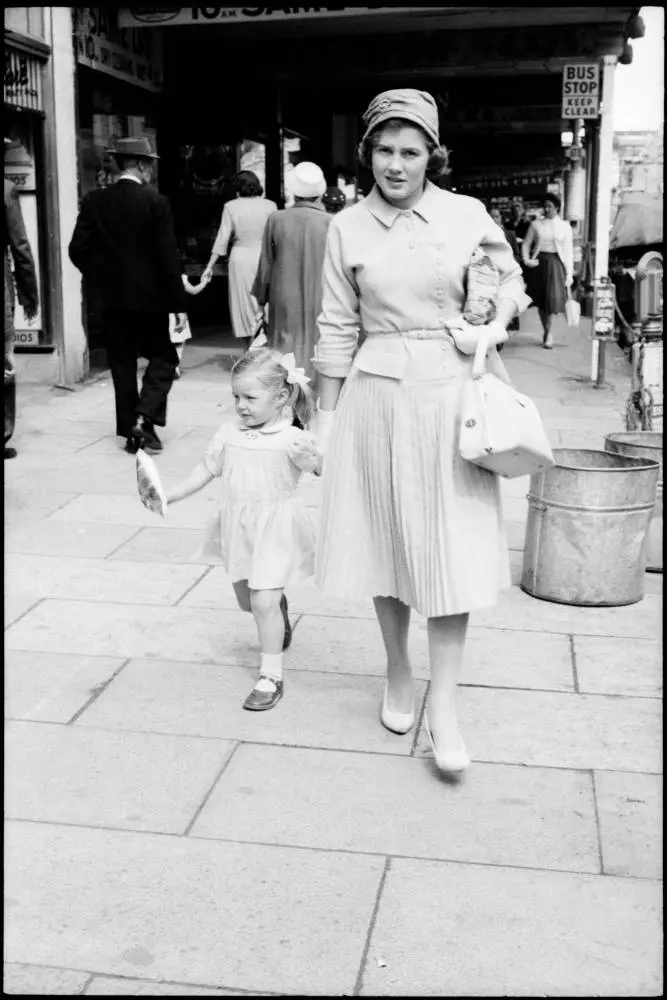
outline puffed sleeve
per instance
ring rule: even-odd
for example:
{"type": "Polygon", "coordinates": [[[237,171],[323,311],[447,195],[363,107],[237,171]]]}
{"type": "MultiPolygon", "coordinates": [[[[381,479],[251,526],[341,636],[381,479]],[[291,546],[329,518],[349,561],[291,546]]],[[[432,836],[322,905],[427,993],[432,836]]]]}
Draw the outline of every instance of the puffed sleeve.
{"type": "Polygon", "coordinates": [[[204,458],[204,464],[213,477],[220,477],[222,474],[222,467],[225,447],[229,434],[229,425],[223,425],[210,440],[204,458]]]}
{"type": "Polygon", "coordinates": [[[318,318],[319,340],[315,347],[314,367],[325,376],[344,378],[349,374],[358,342],[359,328],[359,293],[353,269],[345,264],[342,234],[335,218],[329,226],[323,270],[323,286],[322,309],[318,318]]]}
{"type": "Polygon", "coordinates": [[[498,271],[500,284],[498,295],[498,300],[511,300],[516,304],[518,314],[524,311],[530,306],[532,301],[525,291],[525,285],[521,268],[516,259],[501,227],[496,224],[484,208],[483,234],[480,244],[483,251],[491,260],[498,271]]]}
{"type": "Polygon", "coordinates": [[[217,236],[212,249],[212,253],[222,257],[226,255],[234,228],[234,222],[230,211],[227,205],[225,205],[223,211],[221,222],[217,236]]]}

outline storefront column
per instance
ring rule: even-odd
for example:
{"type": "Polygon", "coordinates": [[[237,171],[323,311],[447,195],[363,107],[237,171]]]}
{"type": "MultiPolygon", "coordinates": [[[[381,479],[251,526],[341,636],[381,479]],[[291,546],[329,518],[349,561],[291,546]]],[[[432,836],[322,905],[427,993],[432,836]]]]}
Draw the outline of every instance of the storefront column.
{"type": "Polygon", "coordinates": [[[73,45],[72,7],[51,7],[52,29],[52,62],[53,116],[50,132],[50,139],[55,170],[59,223],[56,235],[60,257],[60,274],[62,293],[62,338],[60,354],[60,381],[66,384],[81,381],[87,374],[87,343],[82,321],[81,296],[81,275],[69,259],[68,247],[78,214],[78,186],[75,84],[75,55],[73,45]]]}
{"type": "MultiPolygon", "coordinates": [[[[596,165],[597,169],[594,184],[596,201],[595,208],[595,243],[594,276],[595,283],[608,276],[611,217],[612,174],[613,158],[613,120],[614,86],[617,58],[613,56],[603,56],[602,61],[602,110],[598,135],[596,165]]],[[[604,360],[604,342],[593,338],[591,361],[591,380],[599,382],[604,360]]]]}

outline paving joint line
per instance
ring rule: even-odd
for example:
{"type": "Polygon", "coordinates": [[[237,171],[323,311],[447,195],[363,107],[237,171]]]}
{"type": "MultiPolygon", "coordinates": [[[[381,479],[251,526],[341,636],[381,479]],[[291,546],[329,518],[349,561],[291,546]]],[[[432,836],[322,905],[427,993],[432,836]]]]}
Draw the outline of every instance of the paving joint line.
{"type": "Polygon", "coordinates": [[[415,730],[409,755],[410,758],[416,759],[416,752],[418,744],[419,734],[421,731],[426,710],[426,706],[430,691],[431,683],[429,679],[426,684],[418,720],[415,726],[415,730]]]}
{"type": "Polygon", "coordinates": [[[65,725],[68,726],[73,726],[78,720],[112,683],[131,661],[131,658],[127,658],[121,664],[111,675],[107,680],[96,686],[92,689],[92,694],[82,707],[78,709],[71,718],[65,725]]]}
{"type": "Polygon", "coordinates": [[[605,871],[604,862],[603,843],[599,807],[596,778],[595,777],[595,769],[590,768],[590,775],[592,787],[594,812],[597,839],[599,866],[600,870],[599,874],[604,877],[608,877],[605,871]]]}
{"type": "MultiPolygon", "coordinates": [[[[48,598],[43,597],[36,599],[35,603],[23,612],[15,619],[7,625],[5,626],[4,631],[6,632],[17,624],[29,614],[36,609],[39,604],[48,599],[48,598]]],[[[6,597],[11,595],[6,594],[6,597]]],[[[7,651],[5,650],[5,656],[7,651]]]]}
{"type": "Polygon", "coordinates": [[[104,556],[101,561],[110,560],[112,556],[116,554],[123,546],[136,539],[145,529],[143,526],[138,528],[135,532],[104,556]]]}
{"type": "Polygon", "coordinates": [[[237,741],[226,758],[211,785],[208,791],[204,796],[199,806],[195,811],[190,821],[181,835],[184,839],[190,836],[191,830],[206,806],[219,782],[236,753],[237,749],[241,745],[241,741],[237,741]]]}
{"type": "Polygon", "coordinates": [[[188,587],[185,590],[177,600],[170,607],[182,607],[181,602],[201,583],[205,580],[208,575],[212,572],[213,566],[209,565],[204,567],[203,571],[199,577],[188,587]]]}
{"type": "Polygon", "coordinates": [[[575,634],[570,634],[568,638],[574,690],[575,694],[581,694],[580,687],[577,664],[577,657],[575,643],[575,634]]]}
{"type": "Polygon", "coordinates": [[[360,996],[361,992],[373,935],[375,928],[381,900],[384,888],[390,869],[392,857],[386,856],[382,872],[380,878],[372,912],[370,918],[362,955],[360,960],[360,964],[352,994],[354,996],[360,996]]]}

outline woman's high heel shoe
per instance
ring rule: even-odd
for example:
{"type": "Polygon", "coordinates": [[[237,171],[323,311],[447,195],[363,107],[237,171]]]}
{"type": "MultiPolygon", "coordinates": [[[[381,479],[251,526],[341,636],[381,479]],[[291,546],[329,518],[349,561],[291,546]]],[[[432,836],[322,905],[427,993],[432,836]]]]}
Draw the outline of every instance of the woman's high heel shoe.
{"type": "Polygon", "coordinates": [[[458,776],[469,767],[471,762],[463,741],[461,741],[460,749],[454,751],[442,752],[437,750],[433,737],[426,713],[424,716],[424,724],[431,746],[437,767],[443,774],[451,776],[458,776]]]}
{"type": "Polygon", "coordinates": [[[380,715],[381,723],[390,731],[402,735],[408,733],[413,726],[415,721],[415,714],[414,710],[409,713],[399,713],[388,709],[387,702],[387,686],[385,686],[380,715]]]}

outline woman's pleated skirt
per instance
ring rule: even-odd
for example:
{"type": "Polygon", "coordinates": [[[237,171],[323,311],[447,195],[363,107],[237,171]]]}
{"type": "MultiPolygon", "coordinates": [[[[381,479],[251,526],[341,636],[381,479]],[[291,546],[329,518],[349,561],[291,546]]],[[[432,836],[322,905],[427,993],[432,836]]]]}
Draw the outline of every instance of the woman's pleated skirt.
{"type": "Polygon", "coordinates": [[[403,381],[353,370],[346,382],[334,418],[323,477],[323,502],[316,566],[316,582],[326,595],[341,598],[394,597],[429,618],[461,613],[495,605],[499,591],[510,585],[508,553],[503,524],[498,477],[460,458],[458,451],[459,415],[463,382],[469,375],[469,364],[451,363],[454,347],[426,340],[414,349],[403,381]]]}
{"type": "Polygon", "coordinates": [[[557,315],[565,312],[565,304],[567,300],[566,275],[565,268],[557,253],[540,252],[538,256],[539,266],[532,269],[534,277],[529,281],[530,289],[528,293],[533,299],[534,304],[542,311],[549,315],[557,315]]]}

